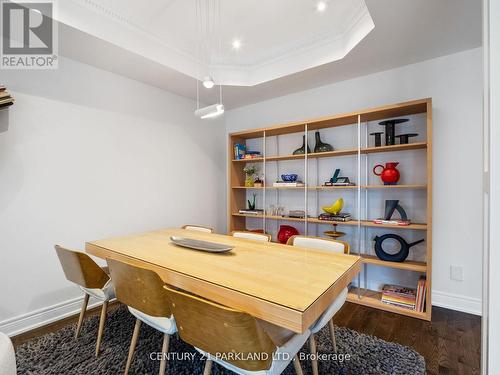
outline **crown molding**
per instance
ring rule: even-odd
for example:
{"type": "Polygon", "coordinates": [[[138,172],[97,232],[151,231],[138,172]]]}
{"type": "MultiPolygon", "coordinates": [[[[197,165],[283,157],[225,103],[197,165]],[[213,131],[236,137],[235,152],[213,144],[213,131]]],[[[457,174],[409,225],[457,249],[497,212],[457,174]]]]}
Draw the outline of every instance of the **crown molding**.
{"type": "Polygon", "coordinates": [[[203,64],[193,55],[165,41],[121,14],[104,7],[93,0],[64,0],[59,3],[58,20],[72,27],[116,45],[195,79],[203,79],[209,72],[217,83],[222,85],[251,86],[259,84],[342,59],[365,37],[376,27],[363,0],[351,19],[345,22],[344,31],[340,34],[331,35],[331,31],[307,36],[281,46],[254,58],[248,62],[227,58],[216,64],[209,65],[203,64]]]}

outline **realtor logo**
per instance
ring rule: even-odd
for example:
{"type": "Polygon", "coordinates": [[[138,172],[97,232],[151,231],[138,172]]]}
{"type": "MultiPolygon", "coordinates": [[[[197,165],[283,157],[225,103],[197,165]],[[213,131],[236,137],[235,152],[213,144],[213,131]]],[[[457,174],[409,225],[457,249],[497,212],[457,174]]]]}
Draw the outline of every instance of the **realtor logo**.
{"type": "Polygon", "coordinates": [[[57,25],[54,19],[54,1],[48,0],[41,2],[13,2],[6,0],[0,0],[1,4],[1,18],[2,41],[0,67],[3,69],[53,69],[57,68],[57,35],[56,31],[57,25]]]}

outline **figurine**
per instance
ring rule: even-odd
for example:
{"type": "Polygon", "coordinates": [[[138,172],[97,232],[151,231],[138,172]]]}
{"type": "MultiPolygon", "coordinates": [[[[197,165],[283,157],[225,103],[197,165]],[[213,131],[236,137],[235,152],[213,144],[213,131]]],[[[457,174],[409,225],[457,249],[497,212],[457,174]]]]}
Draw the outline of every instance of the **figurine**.
{"type": "Polygon", "coordinates": [[[409,254],[409,249],[414,246],[424,241],[424,239],[419,240],[412,243],[408,243],[401,237],[397,235],[393,234],[386,234],[381,236],[375,236],[374,240],[375,242],[375,251],[378,258],[385,261],[397,262],[401,262],[405,261],[409,254]],[[400,243],[400,249],[397,253],[393,254],[387,252],[383,250],[382,243],[388,239],[393,239],[400,243]]]}
{"type": "Polygon", "coordinates": [[[389,162],[384,166],[379,164],[379,165],[374,166],[373,171],[374,175],[380,176],[385,185],[394,185],[398,182],[400,178],[400,174],[398,170],[396,168],[399,163],[400,162],[389,162]],[[383,170],[379,173],[376,172],[376,169],[380,167],[383,170]]]}
{"type": "Polygon", "coordinates": [[[333,146],[327,143],[323,143],[320,138],[320,134],[319,131],[316,131],[315,134],[315,138],[316,142],[314,150],[315,153],[325,152],[332,151],[334,150],[333,146]]]}
{"type": "MultiPolygon", "coordinates": [[[[300,148],[296,149],[293,153],[293,155],[298,155],[305,154],[306,146],[305,134],[304,136],[303,134],[303,144],[300,148]]],[[[311,153],[308,143],[307,146],[307,153],[311,153]]]]}

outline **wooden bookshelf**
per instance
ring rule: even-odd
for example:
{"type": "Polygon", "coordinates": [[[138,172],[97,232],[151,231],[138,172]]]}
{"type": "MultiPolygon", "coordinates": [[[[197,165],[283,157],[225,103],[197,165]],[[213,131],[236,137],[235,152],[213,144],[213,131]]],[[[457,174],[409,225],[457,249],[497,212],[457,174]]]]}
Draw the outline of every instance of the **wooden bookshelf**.
{"type": "Polygon", "coordinates": [[[251,218],[261,220],[264,230],[267,221],[276,221],[303,223],[306,236],[310,223],[313,228],[320,224],[331,226],[332,222],[320,220],[316,217],[294,218],[263,214],[255,215],[238,213],[240,209],[246,208],[247,192],[256,191],[263,195],[263,201],[266,202],[266,192],[276,192],[277,197],[280,190],[296,191],[297,199],[303,199],[310,194],[327,194],[334,191],[358,191],[356,200],[373,191],[384,191],[385,199],[390,199],[391,192],[410,190],[426,192],[426,212],[425,223],[413,223],[407,226],[375,224],[370,216],[347,222],[336,222],[339,226],[362,227],[364,231],[369,231],[373,228],[382,228],[392,231],[417,231],[425,234],[425,261],[417,261],[407,260],[400,263],[383,261],[372,254],[373,250],[361,251],[359,255],[363,258],[364,267],[375,266],[425,274],[427,278],[425,313],[389,305],[381,302],[381,293],[364,287],[359,288],[353,288],[348,295],[348,301],[379,309],[426,320],[431,320],[432,242],[432,100],[428,98],[383,106],[337,115],[305,120],[263,128],[229,134],[228,155],[228,231],[246,229],[247,219],[251,218]],[[268,162],[279,163],[289,161],[303,161],[305,170],[308,164],[306,160],[323,158],[352,157],[360,163],[361,158],[367,158],[372,154],[414,151],[425,152],[426,162],[426,180],[408,184],[394,185],[370,184],[357,175],[360,186],[329,186],[309,185],[298,187],[273,187],[266,179],[267,187],[244,187],[245,174],[242,170],[246,163],[259,163],[264,173],[268,162]],[[265,152],[266,138],[297,133],[297,140],[312,131],[343,126],[358,126],[358,136],[366,122],[413,115],[425,114],[426,140],[410,143],[376,147],[368,147],[368,142],[363,146],[358,138],[359,147],[342,149],[320,153],[308,153],[304,155],[272,155],[265,152]],[[250,159],[234,159],[233,146],[236,142],[245,144],[248,139],[261,139],[264,151],[262,157],[250,159]]]}

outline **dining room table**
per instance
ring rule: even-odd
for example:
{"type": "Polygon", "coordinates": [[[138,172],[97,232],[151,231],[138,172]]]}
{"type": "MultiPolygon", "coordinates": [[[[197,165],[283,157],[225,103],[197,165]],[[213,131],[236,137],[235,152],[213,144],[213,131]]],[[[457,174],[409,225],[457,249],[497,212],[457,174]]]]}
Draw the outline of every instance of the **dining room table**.
{"type": "Polygon", "coordinates": [[[332,252],[323,250],[238,238],[228,235],[209,233],[173,228],[90,241],[85,244],[85,249],[88,254],[104,259],[115,259],[155,271],[166,284],[240,311],[245,312],[261,320],[297,333],[303,333],[314,323],[361,270],[362,260],[359,256],[332,252]],[[227,246],[231,251],[215,253],[187,248],[173,243],[172,237],[211,242],[227,246]]]}

